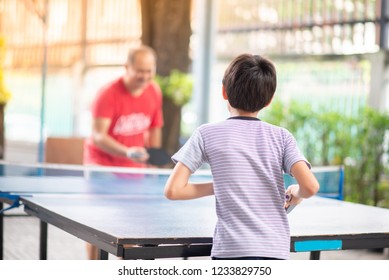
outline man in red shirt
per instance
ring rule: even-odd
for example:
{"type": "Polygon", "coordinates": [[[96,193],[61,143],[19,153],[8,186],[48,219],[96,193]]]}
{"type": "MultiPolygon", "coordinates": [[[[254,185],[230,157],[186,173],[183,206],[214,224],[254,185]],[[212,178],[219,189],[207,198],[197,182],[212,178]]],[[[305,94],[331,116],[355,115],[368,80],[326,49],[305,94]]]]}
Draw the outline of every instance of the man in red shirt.
{"type": "MultiPolygon", "coordinates": [[[[94,101],[91,109],[93,120],[92,133],[90,138],[85,142],[84,157],[84,164],[127,167],[146,167],[146,162],[149,156],[145,148],[161,148],[161,129],[163,125],[162,104],[162,95],[159,86],[153,81],[156,71],[156,56],[154,50],[145,45],[130,51],[125,67],[125,74],[102,88],[94,101]]],[[[87,244],[88,259],[97,259],[98,253],[96,246],[87,244]]]]}
{"type": "Polygon", "coordinates": [[[159,87],[153,80],[156,70],[156,58],[155,53],[150,47],[142,46],[130,52],[125,67],[126,71],[124,75],[102,88],[92,106],[93,126],[91,138],[86,141],[84,164],[92,164],[127,167],[145,167],[145,162],[148,157],[145,147],[157,148],[161,147],[161,129],[163,125],[162,106],[162,95],[159,87]]]}

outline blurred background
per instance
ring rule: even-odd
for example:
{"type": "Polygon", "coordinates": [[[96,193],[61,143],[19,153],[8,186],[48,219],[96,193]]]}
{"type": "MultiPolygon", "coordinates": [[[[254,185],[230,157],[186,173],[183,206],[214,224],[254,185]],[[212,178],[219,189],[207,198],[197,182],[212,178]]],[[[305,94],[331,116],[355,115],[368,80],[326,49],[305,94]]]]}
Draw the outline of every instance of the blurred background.
{"type": "Polygon", "coordinates": [[[203,123],[219,121],[229,117],[226,105],[221,96],[221,81],[225,68],[234,57],[242,53],[254,53],[263,55],[273,60],[278,71],[278,86],[273,104],[261,112],[259,117],[265,121],[286,127],[294,134],[307,158],[316,166],[345,165],[345,199],[389,208],[389,133],[388,42],[389,4],[387,0],[138,0],[0,0],[0,158],[15,162],[47,162],[47,144],[50,139],[83,139],[89,135],[91,127],[90,103],[101,86],[124,73],[124,64],[129,49],[142,43],[152,46],[156,50],[158,58],[157,80],[161,85],[164,96],[164,147],[171,152],[184,143],[195,127],[203,123]]]}

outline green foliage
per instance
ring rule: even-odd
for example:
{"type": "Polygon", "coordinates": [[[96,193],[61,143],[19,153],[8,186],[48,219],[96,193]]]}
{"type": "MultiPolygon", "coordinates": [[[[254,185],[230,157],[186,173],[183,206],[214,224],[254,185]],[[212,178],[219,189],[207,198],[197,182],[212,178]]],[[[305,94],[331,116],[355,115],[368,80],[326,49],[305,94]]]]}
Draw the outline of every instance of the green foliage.
{"type": "Polygon", "coordinates": [[[382,178],[388,173],[389,155],[388,141],[387,137],[389,129],[389,115],[380,113],[367,107],[362,113],[355,130],[356,131],[353,143],[353,152],[350,157],[352,161],[349,169],[351,175],[349,179],[350,183],[354,185],[355,192],[350,193],[351,199],[358,201],[362,201],[371,204],[378,205],[382,197],[379,191],[383,182],[382,178]]]}
{"type": "Polygon", "coordinates": [[[175,105],[182,106],[188,103],[192,97],[193,87],[193,80],[190,74],[184,73],[177,70],[172,70],[169,76],[164,77],[157,75],[155,79],[160,86],[164,97],[169,98],[175,105]]]}
{"type": "Polygon", "coordinates": [[[369,108],[362,109],[355,117],[346,116],[341,113],[322,108],[313,111],[311,104],[293,101],[288,104],[276,100],[264,113],[261,119],[286,128],[294,134],[301,149],[312,164],[317,165],[345,165],[346,199],[366,204],[381,205],[389,206],[389,142],[389,115],[369,108]]]}

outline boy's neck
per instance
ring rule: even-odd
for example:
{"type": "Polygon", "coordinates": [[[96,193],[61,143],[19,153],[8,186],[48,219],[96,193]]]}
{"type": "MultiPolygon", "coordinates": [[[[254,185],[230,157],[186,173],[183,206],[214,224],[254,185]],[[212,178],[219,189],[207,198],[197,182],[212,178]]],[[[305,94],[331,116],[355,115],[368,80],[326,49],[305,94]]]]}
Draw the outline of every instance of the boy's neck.
{"type": "Polygon", "coordinates": [[[239,116],[244,117],[250,117],[257,118],[258,114],[259,111],[255,112],[249,112],[233,108],[230,108],[230,117],[235,117],[239,116]]]}

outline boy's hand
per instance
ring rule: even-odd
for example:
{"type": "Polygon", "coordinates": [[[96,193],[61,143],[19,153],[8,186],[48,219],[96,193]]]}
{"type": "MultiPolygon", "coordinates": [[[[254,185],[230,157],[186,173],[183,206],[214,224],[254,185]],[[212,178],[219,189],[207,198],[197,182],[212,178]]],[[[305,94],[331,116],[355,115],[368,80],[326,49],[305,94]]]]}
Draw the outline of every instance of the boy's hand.
{"type": "Polygon", "coordinates": [[[291,205],[298,205],[302,200],[302,198],[298,197],[299,185],[297,184],[293,184],[295,185],[290,185],[285,192],[285,201],[284,208],[287,208],[291,205]]]}

